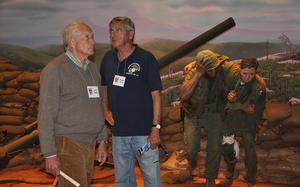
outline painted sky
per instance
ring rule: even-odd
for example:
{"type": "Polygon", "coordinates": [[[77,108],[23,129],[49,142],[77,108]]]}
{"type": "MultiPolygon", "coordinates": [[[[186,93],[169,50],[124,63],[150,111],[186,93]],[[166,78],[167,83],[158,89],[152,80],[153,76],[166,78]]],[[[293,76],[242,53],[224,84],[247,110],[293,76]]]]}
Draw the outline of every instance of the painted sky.
{"type": "Polygon", "coordinates": [[[289,36],[293,43],[300,43],[300,0],[0,0],[0,43],[4,43],[17,44],[27,46],[37,46],[49,44],[61,44],[61,31],[65,25],[76,20],[84,20],[94,29],[97,42],[108,42],[108,24],[111,19],[116,16],[123,15],[131,17],[136,25],[136,40],[139,41],[150,38],[162,38],[187,41],[216,25],[229,17],[233,17],[236,22],[237,26],[216,39],[212,42],[231,42],[235,41],[246,42],[263,42],[267,40],[274,42],[279,42],[278,37],[282,32],[289,36]]]}

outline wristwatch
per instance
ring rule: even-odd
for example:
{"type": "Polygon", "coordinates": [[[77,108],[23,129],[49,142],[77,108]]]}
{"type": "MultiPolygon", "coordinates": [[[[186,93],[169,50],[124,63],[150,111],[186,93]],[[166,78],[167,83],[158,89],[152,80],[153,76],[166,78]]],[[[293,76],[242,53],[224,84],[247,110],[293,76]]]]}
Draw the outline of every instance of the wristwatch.
{"type": "Polygon", "coordinates": [[[159,124],[153,124],[152,127],[154,127],[158,129],[162,128],[161,127],[161,125],[159,124]]]}
{"type": "Polygon", "coordinates": [[[106,140],[102,140],[98,142],[99,144],[104,143],[104,144],[108,144],[108,141],[106,140]]]}

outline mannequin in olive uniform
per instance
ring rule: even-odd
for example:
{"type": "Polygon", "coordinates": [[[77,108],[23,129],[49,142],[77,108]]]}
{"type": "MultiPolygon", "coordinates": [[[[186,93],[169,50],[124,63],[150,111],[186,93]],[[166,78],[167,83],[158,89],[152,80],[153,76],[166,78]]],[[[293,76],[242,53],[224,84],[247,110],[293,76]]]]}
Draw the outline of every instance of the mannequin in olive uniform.
{"type": "Polygon", "coordinates": [[[228,166],[229,175],[227,177],[228,179],[232,179],[236,162],[235,153],[233,148],[234,138],[232,135],[236,135],[236,133],[240,133],[244,142],[245,154],[245,165],[247,170],[247,174],[245,178],[249,186],[252,186],[255,182],[257,167],[257,159],[255,149],[255,141],[256,127],[261,118],[265,103],[266,97],[266,93],[265,84],[262,78],[255,74],[258,67],[258,61],[254,58],[245,58],[241,60],[240,69],[240,78],[233,85],[227,96],[227,102],[225,108],[225,120],[223,144],[223,148],[224,158],[228,166]]]}
{"type": "Polygon", "coordinates": [[[196,61],[189,64],[186,70],[183,84],[180,88],[180,93],[181,99],[185,113],[184,137],[185,143],[185,147],[190,165],[190,169],[194,166],[197,154],[199,150],[201,137],[199,131],[201,127],[204,127],[207,135],[207,139],[206,174],[206,182],[207,186],[214,186],[218,173],[220,161],[221,153],[222,134],[223,124],[221,114],[223,114],[226,97],[224,89],[229,82],[233,82],[238,77],[239,67],[232,62],[228,61],[228,57],[223,56],[219,56],[215,53],[209,50],[203,50],[198,53],[196,57],[196,61]]]}

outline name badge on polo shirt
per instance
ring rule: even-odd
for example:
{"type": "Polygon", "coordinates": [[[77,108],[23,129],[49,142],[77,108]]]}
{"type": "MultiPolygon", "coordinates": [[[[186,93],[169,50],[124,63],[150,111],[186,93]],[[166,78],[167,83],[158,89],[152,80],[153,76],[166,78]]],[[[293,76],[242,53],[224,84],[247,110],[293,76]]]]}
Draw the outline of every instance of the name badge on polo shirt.
{"type": "Polygon", "coordinates": [[[114,76],[113,85],[121,87],[124,87],[126,78],[125,76],[116,75],[114,76]]]}
{"type": "Polygon", "coordinates": [[[91,98],[99,98],[100,97],[99,92],[98,86],[87,86],[88,97],[91,98]]]}

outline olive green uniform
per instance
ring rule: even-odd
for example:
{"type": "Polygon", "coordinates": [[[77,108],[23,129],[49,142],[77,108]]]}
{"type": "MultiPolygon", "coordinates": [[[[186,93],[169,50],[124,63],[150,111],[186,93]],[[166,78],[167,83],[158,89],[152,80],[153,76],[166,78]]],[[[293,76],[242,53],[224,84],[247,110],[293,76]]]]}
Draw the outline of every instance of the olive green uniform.
{"type": "MultiPolygon", "coordinates": [[[[263,112],[266,98],[266,92],[263,80],[257,75],[251,82],[247,83],[243,83],[239,80],[234,84],[234,88],[232,88],[236,93],[236,102],[228,102],[225,107],[225,118],[224,135],[226,136],[234,134],[234,135],[239,134],[241,135],[244,143],[245,153],[245,165],[247,170],[247,174],[246,178],[247,182],[255,183],[255,180],[257,168],[257,158],[255,148],[255,137],[256,129],[257,125],[261,119],[262,113],[263,112]],[[250,114],[243,111],[242,109],[246,108],[250,104],[254,104],[254,114],[250,114]]],[[[235,157],[233,148],[233,144],[230,148],[226,149],[226,144],[223,148],[224,154],[224,158],[227,163],[235,163],[235,157]]]]}
{"type": "MultiPolygon", "coordinates": [[[[222,116],[224,110],[226,89],[229,82],[234,82],[237,78],[239,74],[239,69],[236,63],[228,61],[228,57],[220,56],[219,59],[222,60],[222,64],[216,68],[216,78],[209,78],[208,76],[204,75],[199,81],[192,96],[187,101],[183,103],[183,108],[185,112],[184,138],[186,151],[192,168],[195,165],[196,157],[200,147],[200,141],[201,139],[199,129],[204,126],[207,136],[207,140],[206,173],[206,179],[213,179],[217,178],[219,168],[221,153],[221,147],[223,123],[222,116]]],[[[193,67],[185,76],[185,81],[191,80],[197,70],[193,67]]]]}

